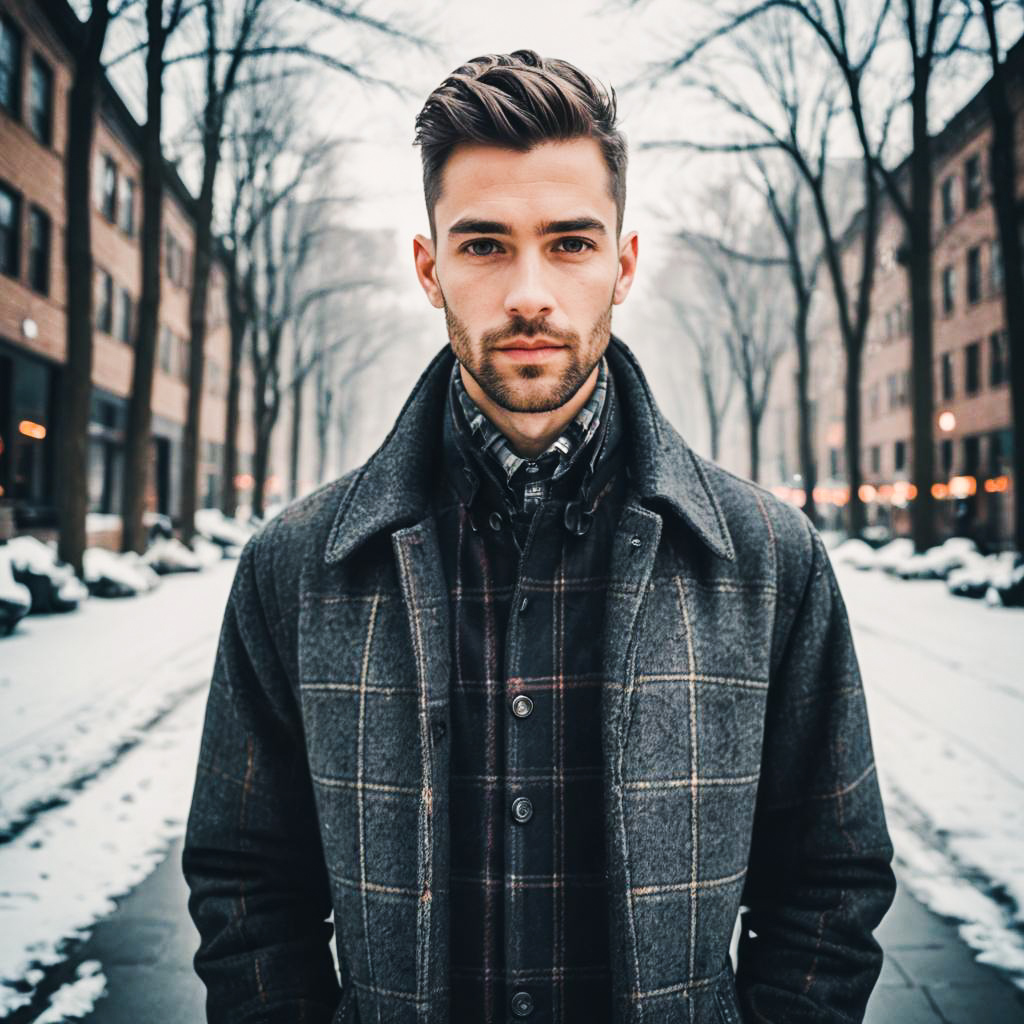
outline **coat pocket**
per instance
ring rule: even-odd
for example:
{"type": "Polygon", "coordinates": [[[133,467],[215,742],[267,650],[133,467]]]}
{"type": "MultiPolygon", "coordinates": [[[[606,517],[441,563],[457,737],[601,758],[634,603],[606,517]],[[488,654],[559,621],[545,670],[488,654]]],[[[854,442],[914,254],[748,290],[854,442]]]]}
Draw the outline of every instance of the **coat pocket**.
{"type": "Polygon", "coordinates": [[[726,965],[721,972],[717,981],[714,992],[719,1024],[743,1024],[734,972],[731,960],[727,960],[726,965]]]}

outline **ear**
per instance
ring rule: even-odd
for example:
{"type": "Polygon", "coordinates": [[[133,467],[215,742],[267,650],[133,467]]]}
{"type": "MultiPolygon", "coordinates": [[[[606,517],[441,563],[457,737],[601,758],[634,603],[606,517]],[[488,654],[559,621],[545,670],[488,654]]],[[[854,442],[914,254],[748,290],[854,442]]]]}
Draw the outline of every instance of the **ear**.
{"type": "Polygon", "coordinates": [[[436,274],[435,246],[433,241],[425,236],[417,234],[413,240],[414,261],[418,280],[428,299],[435,308],[444,308],[444,298],[436,274]]]}
{"type": "Polygon", "coordinates": [[[624,301],[630,290],[635,276],[638,254],[638,233],[634,231],[627,234],[620,245],[618,275],[613,296],[613,304],[619,304],[624,301]]]}

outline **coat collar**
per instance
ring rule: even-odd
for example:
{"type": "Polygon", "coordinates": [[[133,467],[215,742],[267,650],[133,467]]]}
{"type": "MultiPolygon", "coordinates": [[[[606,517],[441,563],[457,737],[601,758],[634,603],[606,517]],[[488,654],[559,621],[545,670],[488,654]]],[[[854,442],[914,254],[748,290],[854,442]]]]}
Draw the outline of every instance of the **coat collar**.
{"type": "MultiPolygon", "coordinates": [[[[384,530],[417,522],[427,514],[449,378],[454,355],[448,344],[435,355],[418,380],[383,443],[355,475],[342,498],[326,545],[325,558],[328,563],[340,562],[372,536],[384,530]]],[[[698,458],[657,407],[645,377],[632,351],[614,335],[606,351],[621,403],[625,428],[631,448],[628,464],[632,482],[640,498],[662,503],[691,529],[713,553],[726,560],[734,560],[735,552],[722,512],[698,458]]]]}

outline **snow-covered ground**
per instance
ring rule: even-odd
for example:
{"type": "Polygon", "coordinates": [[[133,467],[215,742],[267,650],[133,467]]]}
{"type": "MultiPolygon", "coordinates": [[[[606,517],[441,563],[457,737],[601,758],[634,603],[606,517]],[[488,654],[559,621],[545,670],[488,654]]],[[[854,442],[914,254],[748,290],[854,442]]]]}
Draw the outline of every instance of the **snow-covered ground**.
{"type": "MultiPolygon", "coordinates": [[[[5,841],[0,841],[0,1019],[28,1002],[46,967],[60,961],[67,942],[87,935],[94,924],[113,910],[113,900],[140,883],[160,860],[170,840],[183,831],[194,779],[206,692],[224,608],[236,564],[226,560],[200,574],[166,577],[157,591],[136,598],[115,600],[92,599],[71,615],[23,619],[17,634],[0,642],[0,804],[5,841]]],[[[105,981],[98,966],[58,992],[40,1022],[76,1018],[85,1014],[67,1007],[89,1004],[103,992],[105,981]]]]}
{"type": "Polygon", "coordinates": [[[985,607],[981,602],[950,597],[943,582],[904,581],[837,565],[836,571],[849,613],[866,691],[876,757],[897,858],[910,889],[934,911],[961,919],[961,935],[980,953],[979,959],[1007,968],[1023,988],[1024,982],[1024,610],[985,607]]]}

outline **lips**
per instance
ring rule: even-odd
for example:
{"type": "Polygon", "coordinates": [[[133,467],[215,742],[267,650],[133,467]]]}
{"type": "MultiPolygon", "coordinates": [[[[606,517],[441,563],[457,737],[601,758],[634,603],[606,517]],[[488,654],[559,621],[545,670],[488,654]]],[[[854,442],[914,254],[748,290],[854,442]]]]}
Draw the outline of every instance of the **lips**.
{"type": "Polygon", "coordinates": [[[566,347],[564,345],[558,344],[547,339],[542,338],[533,340],[521,339],[517,339],[509,344],[497,347],[501,351],[533,351],[541,349],[550,350],[566,347]]]}

